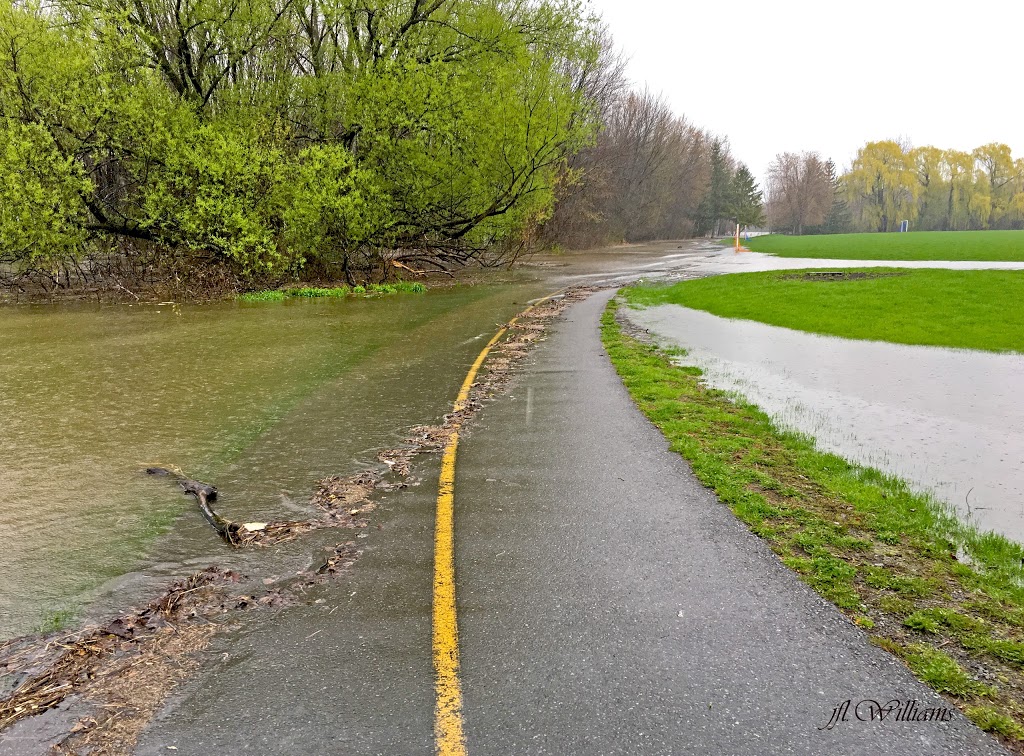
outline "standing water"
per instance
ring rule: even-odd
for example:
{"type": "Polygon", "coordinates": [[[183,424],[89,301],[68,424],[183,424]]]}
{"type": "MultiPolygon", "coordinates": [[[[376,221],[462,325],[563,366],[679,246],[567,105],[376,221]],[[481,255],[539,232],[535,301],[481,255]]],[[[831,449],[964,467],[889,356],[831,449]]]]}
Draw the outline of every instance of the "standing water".
{"type": "Polygon", "coordinates": [[[297,517],[320,477],[349,474],[375,464],[376,449],[400,443],[408,426],[435,421],[447,407],[469,363],[496,326],[541,291],[536,285],[472,288],[371,299],[322,299],[250,304],[13,307],[0,309],[0,582],[0,639],[34,630],[78,611],[88,599],[132,592],[128,572],[141,579],[181,572],[183,565],[205,565],[225,549],[198,514],[194,503],[163,481],[141,474],[146,465],[178,466],[189,475],[220,487],[224,515],[242,521],[297,517]]]}
{"type": "Polygon", "coordinates": [[[1024,402],[1024,355],[849,340],[806,333],[744,320],[727,319],[680,306],[668,305],[626,312],[633,322],[688,350],[685,362],[700,367],[711,387],[738,392],[769,414],[780,426],[813,435],[821,449],[907,480],[951,505],[974,524],[1024,542],[1024,402]]]}

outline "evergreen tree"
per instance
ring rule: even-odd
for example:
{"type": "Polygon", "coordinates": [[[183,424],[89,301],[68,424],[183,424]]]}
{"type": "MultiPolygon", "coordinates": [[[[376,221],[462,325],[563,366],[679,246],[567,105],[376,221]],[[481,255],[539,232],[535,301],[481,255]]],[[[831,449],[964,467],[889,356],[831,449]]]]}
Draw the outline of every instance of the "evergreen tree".
{"type": "Polygon", "coordinates": [[[833,189],[833,201],[823,226],[823,233],[830,234],[837,234],[849,232],[851,225],[851,215],[844,195],[844,191],[833,160],[828,160],[826,164],[826,172],[833,189]]]}
{"type": "Polygon", "coordinates": [[[831,189],[832,200],[827,214],[823,221],[817,225],[805,227],[803,233],[811,235],[847,233],[851,227],[851,214],[845,196],[845,192],[833,161],[829,158],[824,165],[824,171],[831,189]]]}
{"type": "Polygon", "coordinates": [[[724,141],[718,137],[711,140],[709,152],[709,159],[711,170],[709,188],[699,207],[697,229],[698,234],[707,234],[720,235],[720,220],[731,217],[733,202],[732,196],[733,184],[732,162],[724,141]]]}
{"type": "Polygon", "coordinates": [[[763,222],[762,195],[753,176],[745,164],[741,163],[733,176],[731,184],[731,193],[732,207],[730,215],[741,226],[757,226],[763,222]]]}

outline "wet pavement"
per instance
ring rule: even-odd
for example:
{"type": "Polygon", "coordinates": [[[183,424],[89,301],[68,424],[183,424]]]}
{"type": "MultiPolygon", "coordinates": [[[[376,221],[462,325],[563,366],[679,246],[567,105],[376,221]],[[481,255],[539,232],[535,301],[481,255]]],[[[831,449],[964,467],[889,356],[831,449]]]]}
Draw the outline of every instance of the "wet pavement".
{"type": "Polygon", "coordinates": [[[569,310],[511,394],[487,408],[461,455],[459,477],[458,561],[466,725],[470,754],[560,754],[997,753],[998,746],[960,717],[943,727],[870,726],[857,723],[822,731],[834,706],[850,698],[918,699],[923,707],[947,705],[889,655],[874,647],[839,611],[812,592],[695,479],[687,465],[634,406],[600,346],[597,324],[607,292],[569,310]]]}
{"type": "MultiPolygon", "coordinates": [[[[469,753],[522,754],[773,754],[868,753],[995,754],[1003,750],[956,712],[946,724],[848,721],[824,731],[835,707],[846,699],[917,700],[918,706],[951,708],[794,576],[694,478],[688,467],[633,405],[600,346],[597,324],[608,291],[572,308],[537,350],[509,393],[486,407],[462,442],[456,482],[456,557],[466,732],[469,753]]],[[[433,498],[424,487],[386,502],[384,528],[367,539],[367,554],[348,578],[316,595],[326,603],[283,612],[275,621],[217,647],[225,660],[178,695],[144,736],[139,754],[223,754],[427,754],[433,749],[429,602],[433,498]]]]}
{"type": "Polygon", "coordinates": [[[704,258],[696,262],[694,272],[705,274],[714,274],[769,271],[814,268],[837,268],[886,267],[928,269],[973,270],[1024,270],[1024,262],[982,261],[906,261],[884,260],[853,260],[780,257],[756,252],[735,252],[731,246],[726,247],[711,241],[698,242],[704,258]]]}
{"type": "MultiPolygon", "coordinates": [[[[1000,753],[997,744],[958,716],[943,726],[850,722],[848,727],[819,732],[836,706],[847,698],[915,698],[921,707],[945,705],[891,657],[869,645],[861,632],[799,581],[691,476],[688,468],[632,405],[597,342],[597,314],[607,293],[572,309],[509,393],[487,408],[462,442],[456,487],[456,556],[469,753],[1000,753]]],[[[386,494],[360,547],[365,552],[350,574],[311,590],[304,605],[241,621],[204,653],[205,669],[171,698],[140,742],[138,754],[413,754],[433,751],[433,701],[430,631],[436,460],[420,460],[415,471],[423,485],[386,494]]],[[[432,422],[445,411],[484,334],[471,326],[443,367],[428,356],[356,369],[345,417],[358,424],[361,396],[384,411],[417,376],[439,371],[429,384],[450,386],[391,414],[380,438],[356,434],[343,448],[353,469],[394,438],[408,422],[432,422]]],[[[534,258],[527,270],[546,291],[576,283],[621,284],[637,278],[706,276],[724,253],[703,243],[672,242],[583,254],[534,258]]],[[[253,470],[270,461],[274,433],[268,433],[266,453],[254,448],[253,470]]],[[[306,412],[292,419],[295,439],[316,420],[306,412]]],[[[342,425],[324,440],[325,449],[349,434],[342,425]]],[[[431,326],[452,329],[457,309],[431,326]]],[[[429,328],[407,338],[429,345],[429,328]]],[[[494,308],[493,323],[505,316],[506,301],[494,308]]]]}

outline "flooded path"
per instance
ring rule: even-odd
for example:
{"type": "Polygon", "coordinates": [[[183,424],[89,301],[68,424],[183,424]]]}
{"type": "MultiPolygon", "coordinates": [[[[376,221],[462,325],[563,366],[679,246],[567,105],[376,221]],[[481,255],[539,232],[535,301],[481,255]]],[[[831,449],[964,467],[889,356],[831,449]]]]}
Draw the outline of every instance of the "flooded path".
{"type": "MultiPolygon", "coordinates": [[[[375,299],[305,300],[247,305],[229,302],[203,305],[43,305],[0,308],[0,540],[0,639],[76,616],[81,619],[147,595],[190,567],[265,558],[224,551],[188,499],[137,472],[144,464],[175,465],[220,487],[224,515],[243,521],[301,517],[315,480],[330,474],[350,474],[374,464],[376,449],[392,445],[410,425],[435,421],[445,410],[482,337],[533,297],[572,284],[622,285],[638,278],[692,278],[714,273],[814,265],[843,266],[843,261],[805,261],[733,252],[715,242],[687,241],[628,246],[563,255],[542,255],[526,262],[513,282],[375,299]]],[[[993,528],[1020,533],[1024,516],[1020,481],[1021,437],[1001,430],[1024,425],[1020,414],[1004,396],[987,417],[994,392],[1022,388],[1020,372],[1005,376],[974,364],[979,360],[1006,361],[1004,355],[945,357],[970,361],[969,367],[940,362],[926,375],[906,379],[906,401],[885,385],[870,390],[856,369],[879,358],[846,353],[844,362],[823,355],[811,364],[845,366],[815,380],[802,400],[779,405],[819,437],[835,436],[867,462],[908,477],[961,507],[970,487],[972,514],[993,528]],[[882,439],[850,434],[840,426],[826,433],[835,406],[886,422],[882,439]],[[937,457],[929,438],[963,438],[937,457]],[[985,389],[971,377],[960,387],[951,376],[994,375],[985,389]],[[936,415],[922,397],[951,407],[936,415]],[[925,460],[908,438],[933,450],[925,460]]],[[[772,374],[748,354],[730,355],[732,375],[772,374]]],[[[765,344],[716,335],[711,331],[707,354],[731,341],[757,352],[765,344]]],[[[283,570],[309,559],[308,547],[279,550],[283,570]]],[[[740,386],[755,401],[752,386],[740,386]]]]}
{"type": "Polygon", "coordinates": [[[690,350],[684,361],[701,367],[712,387],[741,393],[783,426],[813,435],[822,449],[900,477],[955,507],[958,513],[975,524],[1024,542],[1024,401],[1024,356],[841,339],[776,327],[750,321],[726,319],[685,307],[666,305],[643,310],[625,310],[630,319],[668,341],[690,350]]]}
{"type": "MultiPolygon", "coordinates": [[[[143,465],[173,465],[220,487],[223,514],[239,520],[293,519],[308,508],[308,498],[318,479],[375,466],[376,449],[396,444],[410,425],[433,422],[444,412],[465,368],[495,326],[544,289],[538,282],[500,287],[483,286],[375,299],[325,299],[253,304],[226,303],[178,306],[37,306],[0,309],[0,543],[0,640],[78,614],[85,602],[101,613],[106,604],[139,595],[189,566],[267,557],[227,551],[198,514],[194,502],[161,481],[139,474],[143,465]]],[[[311,557],[300,547],[279,550],[281,559],[301,562],[311,557]]]]}
{"type": "Polygon", "coordinates": [[[502,283],[433,290],[424,295],[398,295],[374,299],[306,299],[248,304],[230,302],[196,305],[24,305],[0,308],[0,543],[0,640],[67,621],[74,625],[159,593],[170,578],[215,563],[263,573],[305,568],[319,549],[317,533],[269,552],[227,550],[197,512],[194,502],[163,482],[139,473],[145,465],[175,466],[220,488],[219,509],[234,521],[304,519],[315,482],[328,475],[348,475],[377,465],[376,452],[401,442],[409,426],[436,422],[448,410],[467,368],[494,330],[532,299],[567,285],[636,276],[653,263],[665,273],[690,264],[692,242],[665,242],[574,254],[538,256],[513,274],[489,274],[502,283]]]}

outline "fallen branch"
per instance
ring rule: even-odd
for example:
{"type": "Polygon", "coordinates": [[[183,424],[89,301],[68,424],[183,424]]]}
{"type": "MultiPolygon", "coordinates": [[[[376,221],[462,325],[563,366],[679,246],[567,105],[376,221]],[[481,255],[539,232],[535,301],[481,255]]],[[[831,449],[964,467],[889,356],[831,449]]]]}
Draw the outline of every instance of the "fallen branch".
{"type": "Polygon", "coordinates": [[[217,499],[217,490],[214,486],[195,480],[163,467],[150,467],[145,469],[148,475],[164,476],[173,478],[185,494],[195,498],[204,517],[225,542],[235,547],[255,545],[265,546],[290,540],[317,527],[316,521],[290,521],[266,523],[262,522],[238,523],[225,518],[215,511],[211,503],[217,499]]]}

